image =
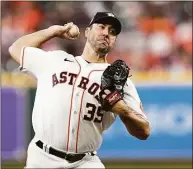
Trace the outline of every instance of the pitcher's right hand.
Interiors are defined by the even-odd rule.
[[[57,37],[65,39],[74,40],[78,38],[80,33],[79,30],[79,29],[76,25],[71,22],[64,25],[65,26],[58,25],[54,25],[49,27],[48,30],[50,30],[53,34],[54,37]],[[77,35],[75,36],[73,36],[74,33],[75,34]],[[73,29],[73,33],[72,35],[71,31],[72,32]]]

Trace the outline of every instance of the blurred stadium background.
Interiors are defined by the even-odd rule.
[[[116,47],[111,52],[108,58],[109,63],[119,58],[125,60],[132,70],[132,79],[135,83],[142,101],[144,109],[150,120],[152,133],[148,140],[144,141],[140,141],[128,135],[124,127],[118,118],[115,123],[104,135],[104,141],[101,148],[98,153],[107,168],[173,168],[192,168],[192,2],[121,2],[117,1],[85,2],[56,2],[46,1],[42,2],[12,1],[1,1],[1,8],[1,77],[1,156],[2,168],[7,167],[23,167],[25,163],[27,147],[34,133],[31,124],[31,114],[36,88],[36,80],[28,74],[21,74],[17,69],[19,65],[12,60],[8,52],[8,47],[19,37],[32,32],[49,27],[54,24],[58,24],[62,25],[71,21],[78,25],[82,34],[79,39],[75,41],[67,41],[59,39],[53,39],[42,46],[43,49],[48,50],[62,49],[75,55],[81,54],[85,42],[84,31],[91,19],[97,11],[108,11],[112,12],[120,18],[123,25],[123,30],[118,38]]]

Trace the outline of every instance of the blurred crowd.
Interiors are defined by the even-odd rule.
[[[1,71],[11,72],[17,68],[19,65],[12,60],[8,52],[8,48],[17,38],[41,29],[45,29],[54,24],[58,24],[62,25],[68,22],[73,22],[79,26],[81,33],[81,35],[79,39],[75,41],[69,41],[55,38],[49,41],[42,46],[44,50],[50,50],[61,49],[75,55],[81,55],[86,40],[83,32],[96,12],[103,11],[113,12],[122,22],[123,29],[117,40],[115,48],[110,53],[108,59],[111,62],[119,58],[125,60],[131,68],[132,70],[141,72],[156,71],[178,72],[191,71],[192,69],[192,1],[180,2],[121,2],[117,1],[81,2],[65,2],[60,1],[56,2],[48,1],[44,1],[40,2],[36,1],[4,1],[1,3],[2,7],[2,34],[1,57]]]

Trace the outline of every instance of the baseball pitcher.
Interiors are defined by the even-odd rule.
[[[32,117],[32,122],[35,133],[34,137],[30,143],[28,149],[27,159],[25,168],[105,168],[97,155],[97,151],[102,143],[102,133],[112,125],[118,115],[130,134],[139,139],[143,140],[147,139],[150,133],[150,129],[148,120],[142,109],[140,108],[141,102],[136,89],[129,77],[129,68],[123,60],[118,60],[111,64],[107,63],[106,58],[109,52],[114,45],[118,35],[121,31],[121,23],[114,14],[106,12],[98,12],[91,21],[85,31],[85,36],[87,39],[83,53],[79,56],[74,56],[62,50],[50,51],[45,51],[40,48],[43,43],[55,37],[71,40],[77,39],[80,33],[78,27],[72,23],[68,23],[63,26],[57,25],[50,26],[49,28],[24,36],[15,41],[9,49],[10,54],[20,65],[20,71],[26,70],[32,73],[37,79],[37,88]]]

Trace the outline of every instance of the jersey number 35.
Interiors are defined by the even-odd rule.
[[[97,108],[95,104],[89,103],[87,103],[86,106],[87,110],[88,108],[87,114],[84,115],[84,120],[98,122],[96,123],[100,123],[102,122],[103,114],[101,111],[101,106],[100,106]],[[96,113],[96,117],[95,115]]]

